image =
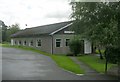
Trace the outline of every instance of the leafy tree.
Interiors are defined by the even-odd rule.
[[[77,38],[75,38],[69,42],[69,45],[70,49],[74,56],[76,56],[80,53],[81,49],[80,51],[81,47],[81,43],[79,39]]]
[[[7,27],[4,23],[4,22],[0,20],[0,28],[1,40],[0,42],[2,42],[6,41],[6,35]]]
[[[119,67],[119,65],[120,59],[119,61],[120,57],[120,54],[119,56],[120,51],[119,47],[109,46],[108,45],[105,51],[106,65],[105,71],[107,74],[107,64],[108,62],[116,64],[118,64]]]
[[[14,24],[10,26],[9,26],[7,30],[7,41],[10,42],[10,36],[15,33],[19,31],[20,31],[20,29],[19,24]]]
[[[73,12],[72,13],[71,18],[74,19],[73,23],[73,27],[75,31],[79,34],[81,34],[83,38],[86,38],[92,41],[94,44],[95,45],[99,48],[99,52],[102,45],[107,51],[108,46],[117,47],[118,47],[119,50],[120,48],[120,43],[119,45],[120,35],[120,2],[98,2],[100,3],[96,2],[83,3],[77,2],[71,2]],[[102,55],[100,55],[101,60],[102,59]]]
[[[109,45],[113,45],[116,46],[117,39],[118,37],[118,33],[117,35],[118,31],[117,27],[118,21],[117,15],[119,8],[119,7],[118,3],[97,3],[99,2],[93,3],[94,2],[87,3],[73,2],[75,3],[71,3],[73,12],[71,17],[74,19],[73,26],[74,26],[74,30],[79,34],[82,34],[84,38],[86,38],[90,40],[98,46],[99,49],[101,45],[105,47]]]

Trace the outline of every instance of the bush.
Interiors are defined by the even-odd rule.
[[[69,43],[69,46],[72,53],[73,53],[76,57],[78,53],[79,54],[81,50],[80,51],[81,45],[81,43],[79,39],[73,39],[75,40],[71,40]]]
[[[109,46],[108,48],[107,46],[105,53],[106,55],[105,56],[108,61],[108,62],[113,63],[114,63],[114,64],[118,62],[120,57],[119,58],[120,49],[116,47]]]

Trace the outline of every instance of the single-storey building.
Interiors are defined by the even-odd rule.
[[[71,30],[72,21],[66,21],[68,22],[63,22],[57,23],[46,25],[29,28],[24,29],[26,30],[22,30],[16,33],[11,36],[11,45],[16,45],[29,46],[40,50],[46,52],[53,54],[66,54],[70,53],[70,51],[68,43],[70,40],[71,39],[75,36],[75,32]],[[91,43],[88,41],[84,39],[83,41],[82,39],[83,43],[83,47],[81,53],[83,53],[87,54],[91,53]]]

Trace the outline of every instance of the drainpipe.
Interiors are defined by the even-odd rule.
[[[52,55],[53,53],[53,35],[51,35],[52,41],[51,50]]]

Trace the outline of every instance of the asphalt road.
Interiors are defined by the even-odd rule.
[[[102,75],[87,75],[79,76],[75,74],[68,72],[58,67],[54,61],[49,57],[44,55],[41,55],[41,54],[29,51],[22,50],[11,48],[2,48],[2,80],[100,80],[98,79],[103,80],[112,80],[117,78],[115,78]]]

